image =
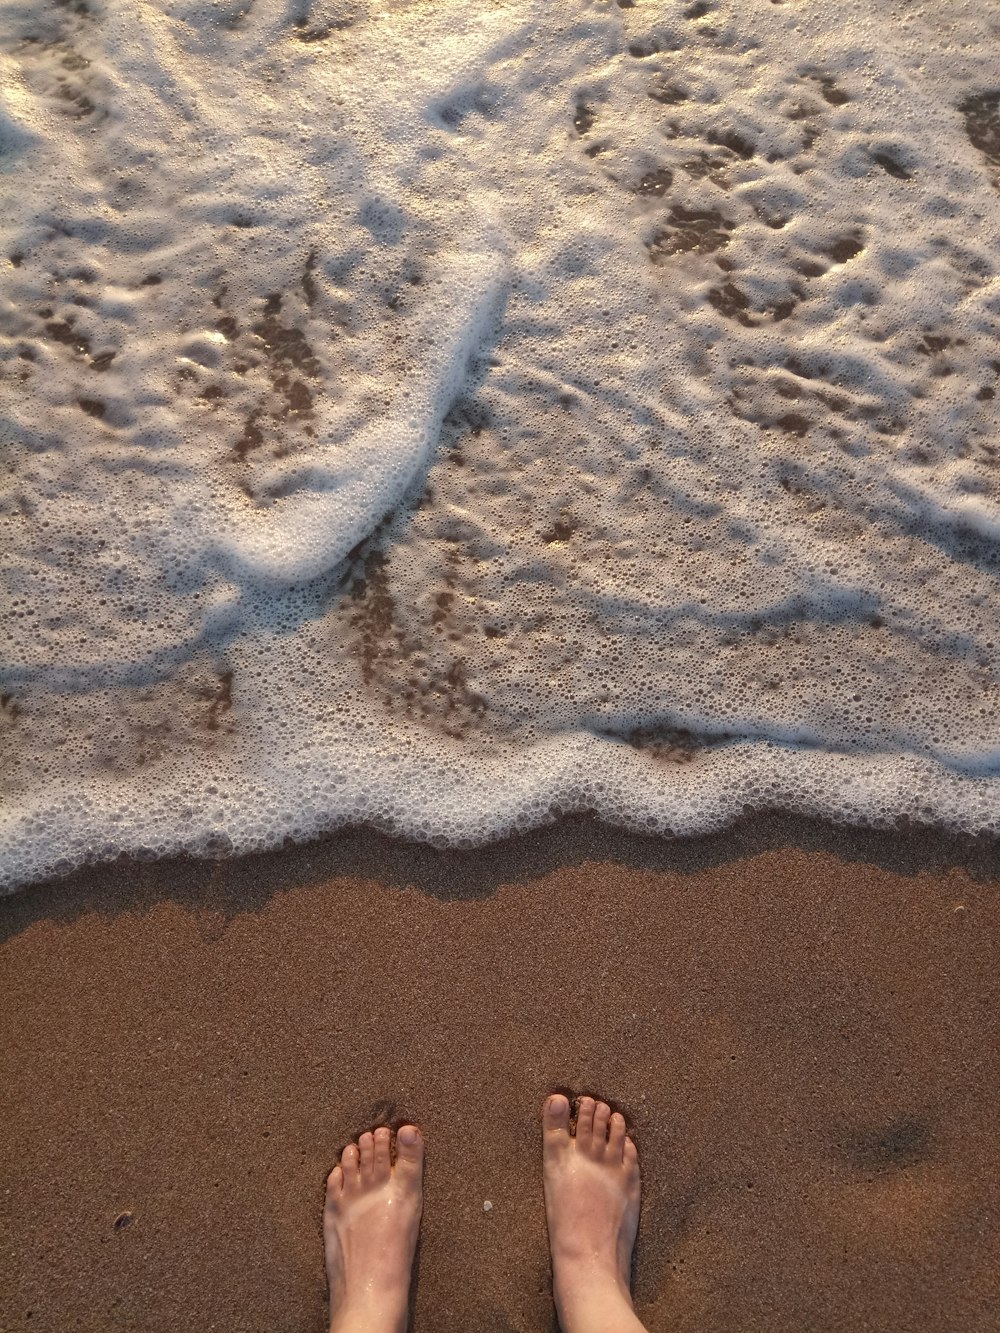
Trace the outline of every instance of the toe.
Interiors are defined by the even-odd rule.
[[[578,1103],[575,1138],[579,1146],[589,1148],[592,1142],[595,1107],[595,1100],[588,1096],[583,1096]]]
[[[598,1102],[595,1106],[593,1136],[593,1146],[596,1151],[603,1153],[607,1143],[608,1130],[611,1117],[610,1107],[605,1102]]]
[[[344,1184],[344,1179],[343,1170],[339,1164],[332,1169],[327,1178],[326,1185],[326,1195],[328,1203],[336,1202],[343,1192]]]
[[[387,1127],[381,1126],[374,1131],[374,1179],[376,1183],[383,1183],[389,1180],[391,1168],[390,1149],[391,1133]]]
[[[422,1168],[424,1150],[422,1136],[418,1128],[413,1125],[404,1125],[399,1130],[396,1137],[396,1172],[404,1180],[420,1179]]]
[[[349,1193],[358,1188],[360,1182],[359,1169],[359,1150],[357,1144],[351,1143],[344,1148],[341,1158],[341,1166],[345,1193]]]
[[[626,1137],[624,1142],[623,1157],[625,1166],[633,1170],[638,1174],[638,1153],[635,1145],[630,1137]]]
[[[360,1171],[362,1184],[370,1184],[373,1178],[374,1158],[374,1138],[371,1132],[366,1132],[359,1138],[360,1162]]]
[[[570,1107],[568,1099],[563,1094],[553,1094],[547,1098],[543,1106],[543,1147],[545,1151],[561,1148],[569,1143]]]
[[[609,1154],[614,1161],[622,1160],[626,1135],[626,1126],[625,1119],[619,1112],[615,1112],[610,1119],[608,1139]]]

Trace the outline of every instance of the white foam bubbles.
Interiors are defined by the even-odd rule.
[[[8,887],[97,857],[245,851],[360,821],[439,843],[472,844],[584,808],[639,830],[685,834],[719,827],[750,804],[883,824],[903,816],[975,831],[998,828],[997,403],[1000,399],[1000,218],[987,19],[961,0],[898,16],[890,6],[715,8],[687,19],[675,5],[310,5],[109,4],[100,8],[0,6],[7,42],[4,244],[8,282],[0,329],[5,640],[0,680],[0,883]]]

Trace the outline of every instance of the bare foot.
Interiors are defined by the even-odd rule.
[[[543,1106],[543,1170],[546,1213],[553,1270],[553,1290],[562,1333],[635,1333],[643,1328],[633,1312],[630,1291],[631,1258],[638,1227],[640,1206],[640,1177],[636,1147],[626,1133],[624,1117],[589,1096],[579,1099],[575,1136],[570,1130],[570,1106],[564,1095],[554,1093]]]
[[[327,1274],[330,1294],[331,1333],[403,1333],[407,1326],[410,1279],[422,1208],[423,1140],[417,1127],[406,1124],[396,1134],[396,1161],[391,1160],[391,1132],[385,1126],[361,1135],[357,1145],[350,1143],[343,1151],[340,1163],[328,1175],[323,1223]]]

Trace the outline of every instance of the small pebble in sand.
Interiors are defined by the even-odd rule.
[[[488,1213],[492,1211],[493,1205],[490,1200],[485,1200],[483,1204],[483,1209],[484,1213]]]
[[[119,1231],[131,1225],[134,1220],[134,1217],[131,1211],[124,1211],[115,1218],[113,1225],[115,1230]]]

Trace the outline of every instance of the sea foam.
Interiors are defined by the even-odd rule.
[[[366,3],[362,0],[78,0],[74,3],[0,1],[0,259],[0,508],[4,642],[0,657],[0,886],[8,888],[103,857],[246,851],[360,822],[443,845],[475,844],[581,809],[645,832],[686,834],[718,828],[748,808],[776,807],[879,826],[910,818],[970,831],[1000,830],[1000,28],[977,0],[821,5],[775,0]]]

